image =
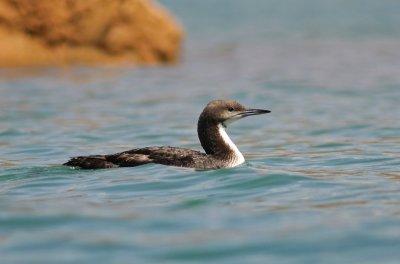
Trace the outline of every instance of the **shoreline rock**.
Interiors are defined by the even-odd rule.
[[[177,61],[179,57],[183,31],[181,27],[164,8],[150,0],[87,0],[83,1],[73,0],[0,0],[0,67],[42,66],[79,64],[83,65],[116,64],[121,63],[150,65]]]

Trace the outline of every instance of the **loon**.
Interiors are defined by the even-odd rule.
[[[225,129],[228,124],[235,121],[248,116],[270,113],[270,110],[256,109],[248,109],[236,101],[230,100],[214,100],[209,102],[200,115],[197,128],[198,136],[205,153],[199,151],[183,148],[165,146],[161,146],[138,148],[110,155],[96,155],[75,157],[71,159],[63,165],[85,169],[96,169],[122,167],[132,167],[150,163],[204,170],[210,169],[229,168],[242,164],[245,160],[242,154],[226,133]]]

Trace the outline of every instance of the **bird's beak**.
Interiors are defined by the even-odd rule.
[[[223,122],[224,127],[225,126],[228,124],[240,119],[248,116],[264,114],[272,112],[270,110],[258,109],[246,109],[246,110],[239,112],[236,114],[232,116]]]
[[[246,109],[246,110],[242,112],[239,114],[241,117],[245,117],[253,115],[257,115],[269,113],[271,112],[270,110],[258,109]]]

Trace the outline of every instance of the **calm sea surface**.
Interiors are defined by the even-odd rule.
[[[207,261],[215,263],[400,263],[400,3],[396,1],[271,1],[210,1],[163,0],[178,17],[188,30],[183,62],[175,66],[137,69],[133,67],[87,68],[83,67],[6,70],[0,70],[0,263],[203,263]],[[247,159],[247,163],[237,168],[202,172],[158,165],[95,171],[76,170],[59,166],[72,155],[110,153],[151,145],[169,145],[200,149],[196,133],[197,117],[206,103],[214,98],[233,98],[249,106],[273,110],[270,115],[249,118],[231,125],[229,133]]]

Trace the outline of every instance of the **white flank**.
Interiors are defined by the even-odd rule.
[[[233,167],[237,166],[241,164],[245,161],[244,157],[237,147],[230,138],[226,132],[225,129],[221,123],[220,125],[219,123],[218,128],[219,133],[224,141],[234,153],[234,157],[230,164],[229,163],[229,167]]]

